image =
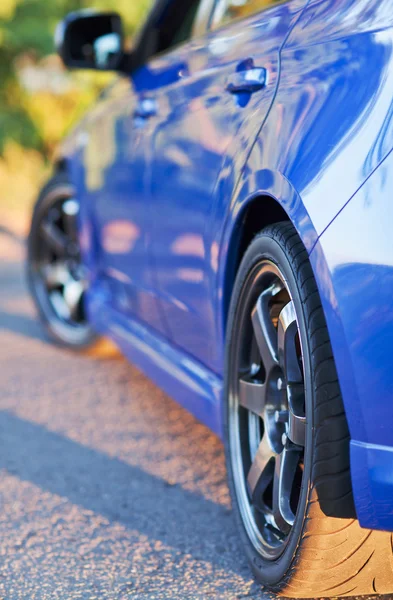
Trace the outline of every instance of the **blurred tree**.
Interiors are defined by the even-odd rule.
[[[90,72],[69,74],[62,66],[54,51],[53,36],[57,23],[69,12],[88,7],[115,10],[122,14],[126,27],[126,33],[131,37],[142,20],[152,0],[0,0],[0,223],[24,233],[28,225],[30,208],[39,187],[48,174],[48,166],[53,150],[66,131],[94,99],[108,80],[108,75]]]
[[[102,79],[89,76],[81,83],[82,79],[76,76],[74,89],[69,88],[62,93],[57,93],[53,90],[38,90],[24,89],[18,76],[18,65],[37,64],[46,56],[54,52],[53,36],[56,25],[67,13],[89,6],[99,9],[112,9],[121,13],[124,19],[127,33],[132,35],[146,12],[151,0],[97,0],[92,2],[87,0],[0,0],[0,155],[3,152],[8,139],[24,147],[34,148],[47,155],[64,132],[72,119],[72,114],[78,106],[84,108],[95,96]],[[34,72],[30,69],[31,78]]]

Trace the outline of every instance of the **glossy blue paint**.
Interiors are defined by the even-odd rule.
[[[275,95],[278,79],[279,50],[295,23],[305,0],[292,0],[250,18],[213,32],[149,63],[149,70],[161,74],[173,69],[172,62],[188,65],[179,81],[170,85],[158,85],[154,97],[159,107],[159,115],[149,126],[149,156],[151,160],[151,186],[144,197],[151,210],[150,224],[152,233],[150,249],[155,268],[156,284],[169,338],[217,374],[222,374],[222,348],[217,342],[215,308],[211,300],[216,288],[219,246],[213,236],[221,230],[228,204],[218,206],[217,181],[229,156],[238,162],[231,170],[226,169],[229,178],[237,178],[237,173],[244,165],[256,131],[268,113]],[[255,68],[266,69],[266,84],[253,93],[231,94],[227,87],[235,83],[240,73],[251,73]]]
[[[110,293],[99,283],[96,288],[92,288],[88,298],[86,307],[89,317],[98,331],[105,335],[109,335],[116,344],[131,361],[150,376],[164,391],[173,396],[187,409],[203,422],[208,423],[211,429],[221,437],[223,433],[221,415],[222,380],[209,370],[177,348],[151,329],[135,319],[130,319],[113,307]]]
[[[390,0],[290,0],[226,27],[209,32],[154,58],[133,73],[114,84],[62,147],[60,154],[66,160],[81,201],[81,237],[84,259],[91,275],[88,312],[94,325],[117,341],[123,351],[167,391],[213,429],[221,434],[220,406],[222,399],[226,314],[239,257],[237,252],[249,207],[257,203],[263,216],[268,198],[277,202],[294,224],[310,255],[325,309],[352,437],[352,472],[358,515],[363,525],[393,529],[393,516],[382,500],[391,485],[388,467],[393,438],[388,426],[392,418],[388,394],[393,385],[389,349],[393,341],[390,278],[392,250],[389,240],[392,188],[388,155],[393,146],[393,16]],[[252,90],[230,93],[255,69],[266,69],[267,79]],[[360,469],[363,460],[370,470]]]
[[[312,262],[317,275],[330,333],[351,434],[351,455],[352,475],[358,514],[362,525],[373,528],[392,529],[393,509],[389,501],[393,494],[392,462],[393,440],[393,404],[392,400],[393,380],[392,358],[393,338],[393,250],[392,235],[393,211],[393,151],[385,160],[341,212],[322,236],[311,254]]]
[[[305,10],[297,26],[293,31],[282,53],[282,75],[276,101],[260,137],[266,157],[264,161],[286,176],[300,195],[318,234],[323,230],[384,157],[393,145],[393,130],[391,122],[393,78],[393,17],[390,0],[313,0]]]

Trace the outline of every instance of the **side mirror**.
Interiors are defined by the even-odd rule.
[[[57,50],[65,65],[70,68],[81,69],[95,69],[105,71],[115,71],[119,69],[124,57],[124,37],[121,17],[116,13],[97,13],[90,11],[79,11],[69,14],[66,19],[59,24],[56,31],[55,40]]]

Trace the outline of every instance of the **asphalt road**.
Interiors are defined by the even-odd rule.
[[[48,343],[36,318],[23,278],[23,248],[0,234],[0,597],[7,600],[24,599],[92,599],[215,598],[268,598],[253,581],[243,558],[231,516],[222,446],[214,435],[164,394],[108,345],[91,354],[75,354]]]
[[[267,599],[273,597],[254,583],[242,554],[231,514],[222,447],[216,437],[164,394],[107,344],[91,354],[75,354],[51,345],[44,336],[27,293],[23,277],[23,247],[0,233],[0,596],[1,600],[60,600],[193,599]]]

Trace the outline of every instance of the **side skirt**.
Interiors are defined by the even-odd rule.
[[[100,294],[89,294],[87,301],[87,310],[91,323],[98,332],[110,338],[119,348],[125,356],[171,397],[222,438],[221,400],[223,391],[223,383],[222,379],[179,349],[140,322],[124,316],[109,305]]]

